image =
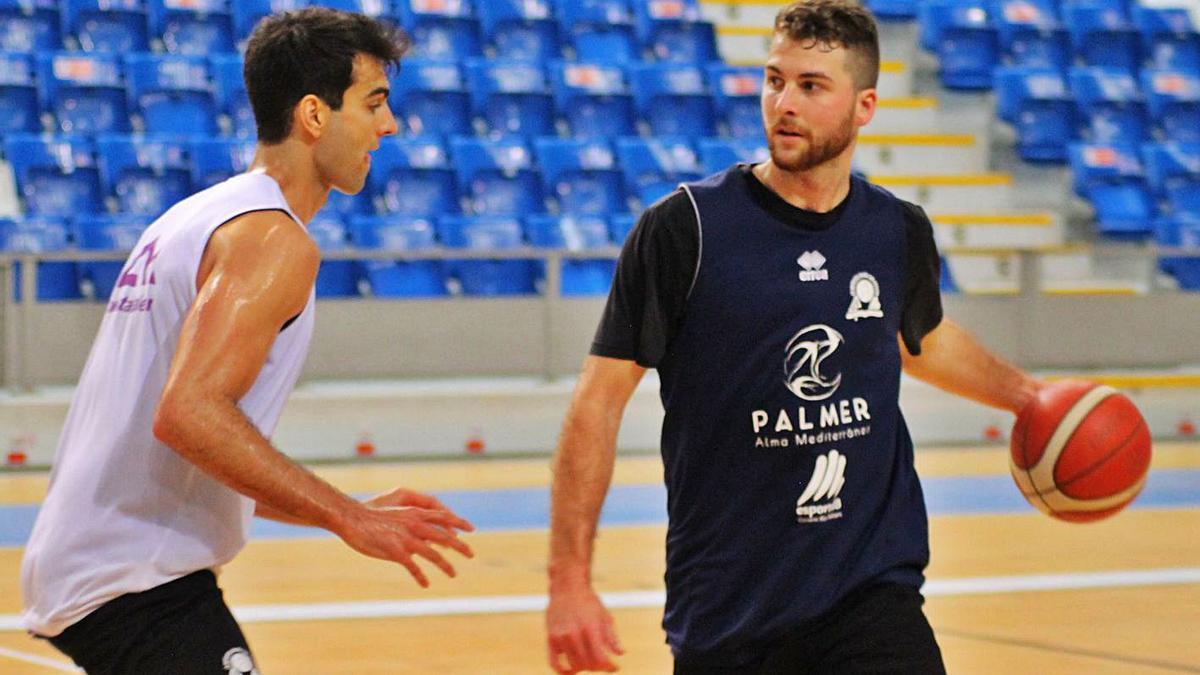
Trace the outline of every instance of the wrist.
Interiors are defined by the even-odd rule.
[[[556,562],[552,561],[548,568],[549,587],[550,593],[565,592],[580,590],[591,590],[592,585],[589,566],[585,563],[573,562]]]

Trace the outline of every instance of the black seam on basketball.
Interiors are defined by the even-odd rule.
[[[1118,446],[1103,457],[1099,459],[1087,467],[1076,476],[1059,486],[1061,488],[1068,487],[1074,483],[1088,476],[1114,456],[1120,453],[1126,446],[1130,444],[1139,431],[1147,426],[1143,420],[1127,435]]]

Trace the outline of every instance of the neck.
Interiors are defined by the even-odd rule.
[[[788,203],[800,209],[821,213],[830,211],[839,205],[849,193],[851,160],[855,143],[851,143],[842,154],[820,165],[801,171],[793,171],[781,168],[771,159],[754,167],[753,172],[760,181]]]
[[[259,144],[248,172],[266,174],[277,182],[291,210],[302,222],[307,223],[324,205],[328,197],[330,187],[322,182],[315,168],[311,147],[293,138],[289,138],[280,143],[271,145]]]

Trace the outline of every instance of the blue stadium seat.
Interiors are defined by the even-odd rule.
[[[459,201],[454,172],[450,165],[445,147],[435,136],[403,138],[388,137],[381,140],[380,146],[373,155],[372,168],[368,176],[372,192],[385,213],[430,217],[459,211]]]
[[[1124,70],[1099,67],[1073,67],[1068,74],[1071,92],[1077,102],[1088,129],[1088,140],[1097,143],[1114,143],[1137,144],[1149,138],[1148,117],[1144,100],[1133,75]]]
[[[307,0],[233,0],[229,3],[231,12],[235,40],[240,43],[246,40],[258,22],[264,17],[273,13],[301,9],[312,4]]]
[[[1159,197],[1165,198],[1169,215],[1200,219],[1200,142],[1168,142],[1143,145],[1143,154],[1149,183]]]
[[[80,249],[99,251],[130,251],[135,248],[139,239],[151,221],[151,217],[135,214],[96,215],[79,218],[74,221],[75,241]],[[111,295],[125,263],[120,261],[93,261],[77,263],[81,289],[90,283],[93,297],[98,300],[107,300]]]
[[[537,261],[517,259],[491,260],[487,259],[451,260],[449,266],[460,285],[463,295],[476,296],[524,295],[536,293]],[[445,216],[438,221],[441,241],[448,247],[483,251],[519,248],[524,245],[520,220],[515,216]]]
[[[18,222],[8,219],[0,219],[0,252],[12,254],[53,252],[69,248],[69,232],[63,219],[40,217],[31,217]],[[39,262],[37,266],[37,290],[36,297],[39,301],[74,300],[81,298],[75,262]],[[14,264],[13,299],[20,300],[22,291],[22,275],[21,262]]]
[[[1141,36],[1143,48],[1153,67],[1172,69],[1179,69],[1200,72],[1200,35],[1193,23],[1186,7],[1148,7],[1139,4],[1133,8],[1133,20]]]
[[[596,216],[548,215],[533,215],[527,219],[526,228],[529,241],[534,246],[548,248],[563,248],[574,252],[611,246],[607,221]],[[615,270],[616,261],[611,259],[563,259],[560,269],[560,287],[562,296],[586,296],[603,295],[608,292]]]
[[[1118,7],[1090,4],[1064,5],[1064,21],[1069,31],[1076,54],[1082,57],[1086,65],[1120,68],[1133,73],[1140,67],[1141,57],[1139,35],[1122,10]]]
[[[1047,67],[1065,70],[1071,63],[1073,56],[1069,35],[1057,17],[1057,3],[1053,0],[1001,0],[996,23],[1002,49],[1013,65]]]
[[[1063,75],[1055,69],[1029,67],[997,67],[994,76],[998,117],[1014,126],[1017,134],[1017,151],[1022,160],[1038,162],[1064,162],[1067,158],[1067,144],[1076,137],[1076,107],[1068,93]]]
[[[215,54],[210,57],[210,63],[215,97],[218,108],[228,122],[228,132],[240,138],[255,138],[258,132],[252,108],[249,101],[243,77],[243,58],[237,54]]]
[[[174,204],[192,193],[189,156],[186,142],[179,137],[161,136],[130,136],[102,135],[97,137],[96,144],[101,171],[102,187],[105,194],[116,198],[120,210],[125,213],[158,216]]]
[[[139,54],[130,54],[125,57],[126,73],[130,100],[143,117],[145,131],[153,133],[216,134],[218,130],[217,110],[209,77],[207,59],[198,56]]]
[[[1188,249],[1195,252],[1200,252],[1200,218],[1184,215],[1157,218],[1155,222],[1154,240],[1161,247]],[[1195,291],[1200,289],[1200,257],[1162,255],[1159,259],[1160,268],[1175,278],[1181,289]]]
[[[482,29],[484,41],[497,58],[508,59],[529,60],[541,62],[559,57],[560,53],[558,25],[554,18],[549,0],[476,0],[476,9]]]
[[[453,61],[437,61],[415,58],[405,61],[402,67],[391,75],[392,105],[398,119],[403,121],[407,133],[413,135],[438,134],[447,135],[472,134],[470,103],[464,84],[464,79],[457,63]]]
[[[12,132],[35,132],[41,130],[41,126],[32,54],[9,52],[0,52],[0,135]]]
[[[643,209],[675,189],[679,183],[699,179],[703,171],[697,159],[696,153],[686,137],[662,137],[649,139],[626,137],[617,139],[617,151],[627,190],[638,199]]]
[[[703,71],[698,66],[679,63],[640,63],[630,66],[631,86],[636,110],[640,118],[647,123],[649,134],[655,136],[688,136],[695,137],[716,135],[716,128],[713,102],[705,83]]]
[[[1165,138],[1181,141],[1200,141],[1200,73],[1171,70],[1144,69],[1141,73],[1143,87],[1152,119],[1162,130]]]
[[[989,4],[981,0],[930,0],[920,8],[922,20],[929,25],[931,48],[939,60],[939,76],[944,87],[955,89],[989,89],[992,85],[992,69],[999,61],[1000,52],[998,32],[993,23]]]
[[[320,264],[315,285],[316,298],[338,298],[355,297],[359,295],[358,282],[359,264],[353,260],[323,260]],[[307,225],[307,231],[322,252],[340,251],[349,247],[349,238],[344,219],[332,209],[324,208],[316,213]]]
[[[1100,233],[1121,238],[1139,238],[1151,233],[1155,210],[1154,203],[1136,147],[1111,144],[1076,144],[1069,146],[1070,163],[1074,176],[1074,185],[1076,192],[1091,202],[1095,210]]]
[[[315,4],[343,11],[360,13],[374,17],[388,19],[391,13],[391,0],[318,0]]]
[[[396,0],[394,7],[396,15],[413,40],[413,56],[437,59],[460,59],[482,55],[479,22],[475,19],[471,0]]]
[[[150,50],[146,4],[141,0],[61,0],[63,35],[73,37],[81,51],[91,52],[130,53]]]
[[[566,1],[559,3],[559,21],[562,29],[561,33],[572,51],[575,59],[581,61],[605,61],[626,63],[639,60],[639,55],[634,30],[632,12],[628,0],[579,0],[574,2]]]
[[[545,193],[553,196],[561,214],[602,216],[625,210],[625,199],[621,175],[617,168],[613,151],[607,142],[595,140],[540,138],[535,141],[535,151]]]
[[[618,245],[622,245],[636,224],[637,216],[633,214],[615,214],[609,218],[609,227],[610,239]]]
[[[711,174],[724,170],[735,164],[741,163],[756,164],[764,162],[770,158],[766,142],[762,139],[739,138],[735,139],[713,138],[701,138],[699,142],[699,153],[704,173]]]
[[[541,63],[514,60],[468,59],[465,65],[474,114],[481,125],[481,130],[490,136],[521,135],[529,137],[554,133],[554,105]]]
[[[544,211],[543,197],[532,155],[524,141],[515,137],[488,139],[453,137],[450,142],[450,148],[456,169],[460,194],[465,197],[473,213],[483,215],[521,215]]]
[[[57,129],[68,134],[90,134],[108,132],[127,132],[131,130],[120,60],[116,54],[86,54],[74,52],[59,52],[51,54],[39,54],[37,64],[40,99],[44,108],[54,115]]]
[[[624,68],[618,64],[593,62],[588,63],[557,61],[550,65],[551,80],[557,109],[567,125],[570,135],[579,138],[611,138],[623,135],[634,135],[636,131],[632,97],[629,93]]]
[[[18,190],[23,198],[26,212],[35,215],[69,217],[104,212],[99,175],[93,142],[85,137],[75,136],[46,137],[27,134],[8,134],[4,139],[5,156],[12,166]]]
[[[942,293],[951,294],[956,294],[960,293],[960,289],[957,284],[951,271],[948,262],[944,256],[940,256],[940,269],[939,288]]]
[[[703,20],[697,0],[640,0],[631,4],[634,10],[636,35],[642,47],[660,61],[671,61],[701,64],[721,60],[716,45],[714,28],[710,22]]]
[[[199,55],[234,51],[232,17],[228,10],[228,3],[223,0],[147,0],[151,35],[161,41],[164,50],[168,53]]]
[[[369,284],[372,294],[379,297],[438,297],[448,295],[442,260],[414,260],[394,261],[373,259],[360,261],[362,275]],[[380,216],[357,216],[350,219],[350,238],[356,247],[394,251],[421,251],[436,248],[435,229],[429,217],[398,214]]]
[[[191,157],[192,185],[196,191],[208,188],[248,169],[253,159],[255,151],[255,141],[224,138],[200,138],[189,141],[189,150]]]
[[[728,135],[737,138],[763,139],[764,129],[760,99],[763,81],[762,68],[750,66],[733,66],[721,64],[713,64],[708,67],[708,78],[713,94],[714,105],[720,122]]]
[[[60,28],[61,20],[57,0],[0,0],[0,51],[10,51],[30,53],[57,50],[62,48]]]

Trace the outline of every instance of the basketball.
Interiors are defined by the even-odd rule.
[[[1018,415],[1011,438],[1010,467],[1014,480],[1025,498],[1038,509],[1056,518],[1072,522],[1094,521],[1116,514],[1136,497],[1144,485],[1151,459],[1151,439],[1146,422],[1132,401],[1111,387],[1088,381],[1060,381],[1045,387]]]

